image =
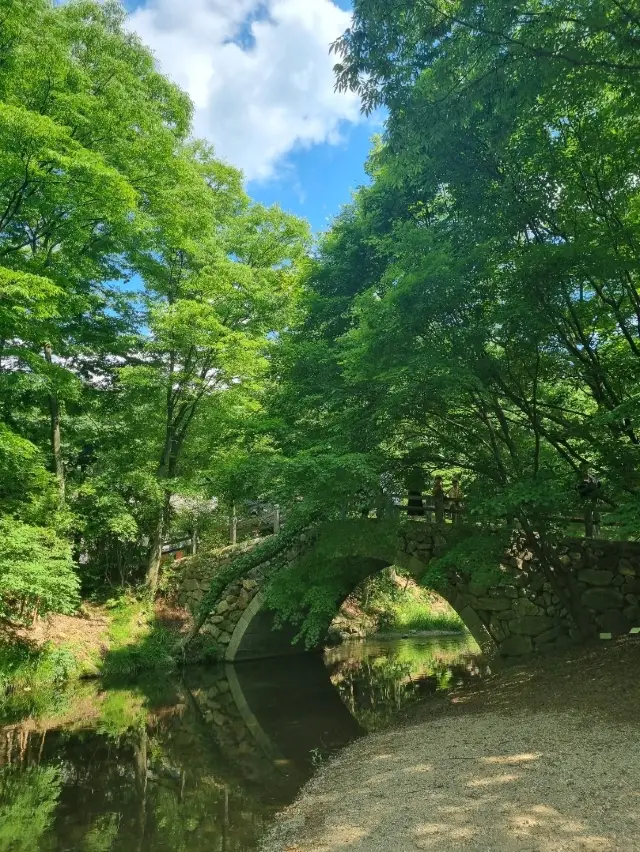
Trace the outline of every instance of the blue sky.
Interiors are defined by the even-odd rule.
[[[249,181],[247,190],[254,199],[266,204],[276,203],[288,211],[307,218],[315,231],[326,230],[330,220],[351,197],[351,192],[368,180],[364,170],[364,164],[370,148],[370,140],[373,130],[370,123],[348,127],[344,131],[344,141],[337,144],[320,143],[309,149],[292,153],[287,158],[290,168],[289,175],[265,181]]]
[[[192,95],[195,106],[195,132],[213,142],[219,155],[245,171],[250,196],[266,204],[274,203],[309,220],[316,231],[325,229],[359,185],[367,181],[363,168],[373,134],[381,131],[380,123],[362,117],[356,95],[334,93],[333,59],[328,52],[329,44],[350,24],[349,0],[124,0],[130,14],[129,25],[155,53],[161,69]]]

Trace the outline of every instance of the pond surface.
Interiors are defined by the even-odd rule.
[[[174,679],[144,679],[117,688],[90,682],[59,693],[35,715],[0,726],[0,852],[231,852],[252,852],[277,811],[292,801],[300,787],[329,754],[363,734],[390,724],[409,703],[487,671],[472,640],[462,636],[367,642],[342,646],[325,654],[212,668],[195,668]]]

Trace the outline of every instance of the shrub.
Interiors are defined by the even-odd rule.
[[[176,662],[171,653],[175,640],[175,636],[164,628],[155,627],[136,643],[126,644],[111,650],[105,659],[102,670],[104,676],[116,680],[134,678],[146,671],[161,671],[165,673],[173,670],[176,666]]]
[[[66,647],[54,648],[49,645],[39,649],[34,648],[19,642],[8,642],[0,640],[0,724],[13,722],[29,716],[37,717],[42,714],[53,713],[66,703],[65,685],[69,679],[77,674],[77,662],[71,649]]]
[[[67,614],[74,612],[79,604],[79,582],[75,572],[69,545],[58,537],[53,530],[31,526],[9,518],[0,519],[0,619],[25,624],[30,623],[35,616],[53,612]]]

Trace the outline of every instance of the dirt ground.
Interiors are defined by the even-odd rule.
[[[65,647],[73,649],[74,656],[88,672],[96,671],[95,661],[105,656],[110,649],[109,628],[114,615],[104,606],[84,602],[77,614],[70,616],[51,614],[38,619],[27,628],[12,628],[11,632],[0,633],[0,639],[7,641],[21,641],[34,648],[41,648],[47,645],[56,648]],[[155,623],[178,634],[187,630],[191,624],[191,616],[186,610],[174,606],[160,598],[155,604],[153,616]],[[147,618],[132,623],[130,641],[134,642],[140,633],[146,632],[148,628]]]
[[[297,802],[282,815],[263,845],[265,852],[547,852],[640,852],[640,640],[629,638],[583,650],[563,653],[495,674],[474,687],[413,709],[401,727],[360,740],[336,756],[305,788]]]
[[[108,631],[110,620],[108,613],[101,607],[84,604],[79,614],[72,616],[56,614],[38,618],[29,628],[15,628],[9,633],[0,636],[5,641],[20,641],[34,648],[41,648],[47,645],[55,648],[64,647],[73,648],[74,655],[81,664],[86,664],[90,670],[93,665],[92,660],[104,655],[108,649]]]

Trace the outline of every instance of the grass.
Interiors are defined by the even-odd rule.
[[[146,597],[126,593],[116,599],[107,601],[106,606],[111,618],[108,630],[108,643],[109,649],[102,662],[101,674],[107,678],[124,679],[134,677],[145,671],[172,671],[176,666],[176,661],[171,655],[171,650],[175,642],[175,636],[156,621],[152,605]]]
[[[84,606],[84,616],[67,620],[64,628],[54,633],[54,641],[47,641],[38,647],[35,641],[9,636],[3,640],[0,635],[0,719],[26,715],[40,716],[51,712],[62,695],[62,687],[70,681],[88,677],[102,677],[111,682],[131,680],[148,671],[151,675],[170,672],[185,663],[218,662],[223,652],[210,636],[198,636],[190,647],[188,660],[181,660],[173,654],[179,628],[156,616],[152,603],[143,595],[129,591],[98,606]],[[93,623],[95,630],[88,629]]]
[[[109,629],[109,650],[101,666],[101,672],[105,677],[115,680],[125,680],[139,676],[143,672],[174,671],[183,662],[173,654],[178,634],[168,628],[156,618],[151,604],[147,600],[129,594],[107,604],[111,612],[111,623]],[[189,648],[189,664],[217,661],[221,658],[221,648],[209,637],[200,635]]]
[[[66,683],[83,677],[105,675],[135,675],[144,670],[175,667],[175,661],[170,658],[169,650],[176,639],[167,632],[156,628],[150,603],[129,593],[108,602],[104,608],[108,614],[106,635],[101,636],[100,645],[92,646],[90,641],[83,642],[78,632],[85,623],[79,618],[66,642],[57,637],[55,643],[49,641],[39,647],[33,642],[12,636],[0,640],[0,718],[28,715],[38,716],[53,711]],[[98,611],[105,617],[101,607]]]
[[[110,647],[117,648],[133,643],[147,631],[149,622],[153,617],[151,604],[143,597],[138,597],[129,591],[117,598],[109,600],[104,604],[110,615],[110,622],[108,630],[108,638]]]
[[[374,618],[378,625],[378,632],[386,634],[393,633],[444,631],[462,633],[466,631],[465,625],[454,609],[440,596],[421,587],[409,578],[387,569],[375,577],[369,579],[355,594],[363,611]]]
[[[390,605],[381,624],[381,633],[392,633],[417,631],[422,632],[440,630],[445,631],[464,632],[466,628],[460,617],[454,610],[435,609],[428,600],[413,597]]]
[[[79,665],[71,649],[66,647],[55,648],[48,646],[38,649],[16,642],[0,641],[0,720],[6,720],[27,715],[39,715],[44,712],[48,712],[61,701],[61,689],[67,681],[78,674]]]

